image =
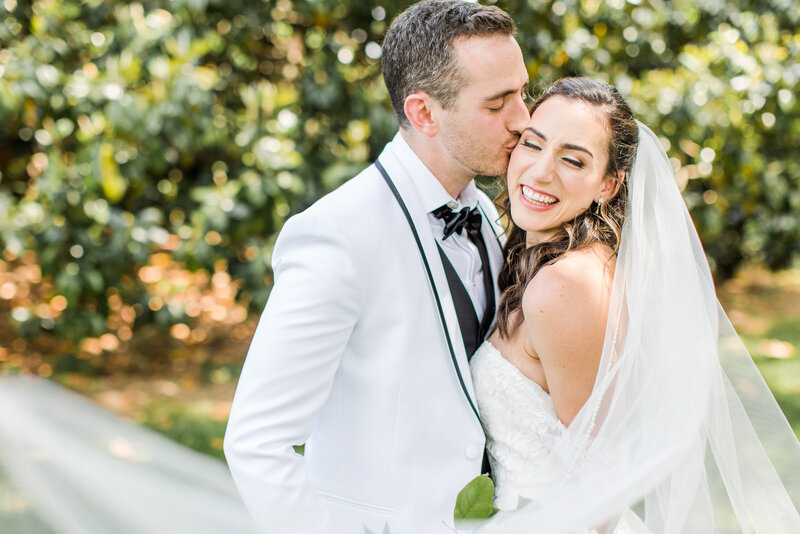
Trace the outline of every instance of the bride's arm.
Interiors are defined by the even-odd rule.
[[[570,252],[553,264],[542,268],[527,287],[522,302],[525,332],[528,342],[540,359],[545,378],[557,415],[563,424],[569,425],[589,396],[594,385],[602,351],[614,263],[599,248]]]

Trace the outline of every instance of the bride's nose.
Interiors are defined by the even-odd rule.
[[[539,154],[530,165],[526,173],[534,182],[544,184],[549,183],[553,180],[553,176],[555,169],[554,163],[550,157],[546,154]]]

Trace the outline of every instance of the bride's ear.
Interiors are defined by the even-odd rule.
[[[615,197],[619,191],[624,181],[626,172],[621,170],[614,174],[610,174],[605,177],[602,187],[599,195],[607,200],[609,200]]]

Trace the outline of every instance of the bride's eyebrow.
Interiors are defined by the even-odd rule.
[[[579,145],[569,143],[561,144],[561,147],[566,149],[580,151],[585,153],[594,158],[593,153],[589,150]],[[527,127],[526,130],[531,131],[535,135],[545,141],[547,140],[547,137],[539,131],[532,127]]]
[[[547,140],[547,137],[539,131],[532,127],[527,127],[526,130],[530,131],[535,135],[545,141]]]
[[[567,143],[562,145],[562,148],[579,151],[586,153],[589,157],[594,158],[594,156],[591,151],[581,146]]]

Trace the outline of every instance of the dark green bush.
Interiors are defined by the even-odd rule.
[[[0,6],[0,240],[7,260],[13,262],[26,250],[36,251],[43,278],[53,283],[49,295],[65,296],[68,305],[57,318],[39,317],[35,311],[14,315],[31,336],[43,329],[76,341],[106,333],[111,294],[136,307],[137,321],[170,324],[187,319],[179,305],[150,310],[148,290],[138,273],[155,251],[164,251],[190,269],[218,270],[221,264],[241,284],[239,299],[258,311],[265,301],[271,281],[268,266],[272,243],[284,220],[368,165],[397,128],[379,73],[379,44],[387,24],[407,3],[306,0],[187,0],[130,2],[90,0],[4,0]],[[587,0],[498,2],[515,17],[534,88],[563,75],[583,74],[612,82],[626,95],[640,118],[663,137],[713,266],[720,278],[731,275],[741,264],[756,262],[775,268],[787,266],[797,257],[800,234],[800,165],[794,155],[800,131],[800,109],[796,96],[800,80],[798,8],[790,1],[730,2]]]

